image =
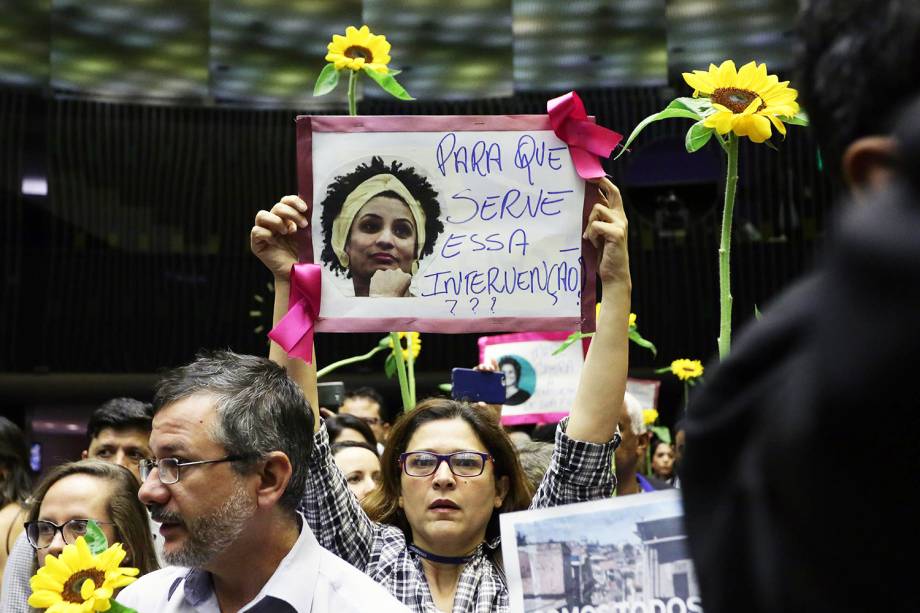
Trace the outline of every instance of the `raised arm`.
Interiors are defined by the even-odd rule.
[[[250,237],[251,250],[273,274],[275,293],[272,323],[276,323],[287,313],[290,290],[290,273],[292,265],[298,262],[296,239],[297,230],[308,227],[308,208],[305,202],[296,195],[284,196],[270,211],[261,210],[257,213]],[[297,359],[290,359],[283,348],[272,340],[268,357],[274,362],[285,367],[290,377],[299,384],[309,402],[314,414],[315,431],[319,430],[320,420],[315,361],[315,354],[312,365]]]
[[[353,565],[363,570],[368,561],[374,538],[375,524],[368,518],[347,486],[347,482],[333,460],[327,435],[320,418],[316,380],[315,355],[313,364],[289,358],[283,348],[272,341],[269,356],[271,360],[286,367],[289,375],[301,386],[313,410],[315,421],[314,449],[311,455],[306,492],[300,507],[320,544]],[[308,227],[307,206],[298,196],[285,196],[268,211],[259,211],[250,235],[251,249],[273,274],[275,289],[273,325],[287,312],[290,285],[289,276],[292,265],[298,261],[295,237],[298,230]]]
[[[628,322],[631,294],[631,282],[627,244],[627,222],[619,190],[607,178],[602,178],[597,184],[601,197],[589,216],[585,236],[596,248],[598,255],[598,273],[602,286],[602,299],[595,334],[586,357],[566,431],[569,437],[585,442],[606,443],[613,439],[624,399],[628,367]]]

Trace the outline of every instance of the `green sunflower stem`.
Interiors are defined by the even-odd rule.
[[[358,78],[357,71],[353,70],[349,70],[348,99],[349,116],[357,116],[356,99],[356,89]]]
[[[737,136],[732,131],[729,135],[727,146],[727,172],[719,254],[720,317],[720,327],[719,336],[717,340],[720,360],[724,360],[730,351],[731,341],[732,307],[732,300],[730,281],[730,259],[733,209],[738,181],[738,161],[739,141]]]
[[[343,366],[354,363],[370,359],[372,356],[386,348],[378,346],[363,355],[355,356],[338,361],[328,365],[322,369],[319,370],[316,375],[318,379],[326,375]]]
[[[684,399],[683,407],[684,411],[684,416],[686,416],[688,406],[689,396],[689,384],[685,381],[683,385],[683,401]]]
[[[410,400],[412,409],[416,404],[416,389],[414,371],[414,349],[411,335],[407,335],[407,375]]]
[[[393,354],[396,360],[397,372],[404,412],[412,409],[414,405],[411,401],[407,377],[407,372],[405,360],[403,353],[401,340],[397,332],[391,332],[390,337],[393,347]]]

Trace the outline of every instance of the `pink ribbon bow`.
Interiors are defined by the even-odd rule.
[[[269,337],[276,342],[292,357],[297,357],[308,363],[312,363],[313,351],[314,323],[319,315],[321,296],[321,266],[313,264],[294,264],[291,273],[291,287],[289,299],[288,311],[285,315],[269,333]]]
[[[560,139],[569,145],[570,153],[579,176],[583,179],[597,179],[606,175],[596,156],[608,157],[623,137],[621,134],[601,126],[589,120],[583,102],[574,91],[547,101],[547,110],[553,130]]]

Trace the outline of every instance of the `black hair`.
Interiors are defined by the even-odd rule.
[[[416,258],[420,259],[432,252],[437,238],[445,227],[439,218],[441,213],[440,205],[437,199],[438,194],[427,179],[419,174],[411,167],[404,167],[402,163],[394,160],[388,165],[383,162],[382,158],[375,156],[370,163],[359,164],[355,170],[345,175],[337,176],[329,186],[325,198],[322,203],[322,227],[325,244],[320,258],[335,274],[351,278],[351,271],[342,267],[332,247],[332,235],[334,222],[343,208],[347,196],[353,192],[356,187],[371,177],[382,174],[391,174],[400,181],[419,203],[425,214],[425,244],[418,246]],[[393,191],[377,194],[402,200],[404,199]]]
[[[309,404],[297,384],[289,378],[284,368],[263,357],[241,355],[228,351],[200,353],[195,361],[168,373],[158,382],[154,402],[155,413],[167,405],[199,393],[213,395],[218,415],[216,431],[209,433],[213,439],[224,447],[227,453],[246,456],[248,460],[232,461],[233,469],[245,475],[260,458],[273,451],[280,451],[287,455],[292,468],[292,474],[278,505],[294,514],[305,493],[309,461],[313,445],[314,417]]]
[[[379,408],[379,415],[381,420],[387,423],[392,424],[394,420],[394,416],[389,412],[382,396],[376,389],[368,386],[363,386],[351,391],[346,392],[344,398],[346,400],[354,398],[359,399],[366,398],[378,404]]]
[[[499,370],[503,365],[508,364],[512,366],[515,372],[516,385],[520,387],[521,370],[522,370],[520,362],[516,359],[512,357],[508,356],[504,356],[499,359],[498,364]]]
[[[130,398],[120,397],[107,401],[94,410],[87,425],[87,437],[94,440],[103,429],[110,428],[116,430],[135,429],[142,430],[149,433],[152,429],[153,405]]]
[[[330,442],[334,444],[344,429],[352,429],[357,431],[365,439],[368,444],[376,447],[376,438],[370,427],[363,421],[354,415],[346,414],[339,414],[325,419],[325,422],[329,437]]]
[[[29,458],[29,451],[21,429],[15,423],[4,417],[0,417],[0,464],[7,469],[7,475],[0,483],[0,508],[14,502],[21,504],[25,502],[31,490],[31,476]]]
[[[920,4],[915,0],[847,0],[807,0],[799,17],[799,71],[797,82],[801,90],[801,101],[809,117],[828,167],[835,174],[840,172],[842,156],[847,146],[858,138],[869,135],[890,133],[898,116],[920,89],[917,71],[912,59],[920,57]]]

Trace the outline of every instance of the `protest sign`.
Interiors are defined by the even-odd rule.
[[[583,362],[583,343],[574,343],[557,355],[551,355],[569,335],[565,332],[532,332],[480,337],[478,341],[481,363],[495,358],[505,376],[506,402],[502,410],[502,421],[503,425],[555,423],[570,412]]]
[[[501,514],[502,551],[507,577],[512,613],[698,613],[703,611],[694,567],[688,553],[679,490],[665,490],[564,506]]]
[[[311,207],[311,226],[300,233],[300,260],[322,265],[321,307],[315,328],[320,331],[374,331],[411,330],[430,332],[593,329],[594,258],[590,243],[582,240],[583,224],[598,193],[578,177],[565,143],[556,137],[546,116],[477,116],[297,117],[299,194]]]
[[[658,398],[661,382],[658,380],[631,378],[627,378],[626,391],[636,397],[639,401],[642,409],[657,409],[658,405]]]

